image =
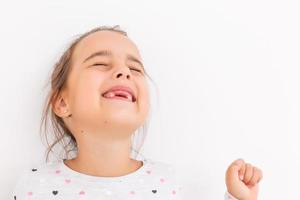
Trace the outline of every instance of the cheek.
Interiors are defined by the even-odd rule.
[[[140,106],[140,110],[146,115],[147,115],[149,110],[150,104],[150,96],[148,86],[146,84],[142,84],[142,85],[139,90],[140,92],[140,103],[139,101]]]
[[[101,95],[100,86],[103,81],[103,77],[96,75],[92,73],[88,73],[84,75],[83,75],[78,79],[74,85],[74,93],[73,97],[75,109],[78,110],[83,109],[87,111],[90,110],[94,110],[92,109],[88,109],[88,107],[93,107],[100,104],[99,103],[100,95]]]

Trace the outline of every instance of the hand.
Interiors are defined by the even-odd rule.
[[[228,168],[226,172],[226,183],[227,191],[233,196],[239,200],[257,200],[259,187],[258,188],[258,184],[262,178],[262,171],[258,168],[254,166],[253,166],[249,163],[245,163],[243,159],[238,159],[232,163],[231,164]]]

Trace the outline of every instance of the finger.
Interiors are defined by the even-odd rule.
[[[257,182],[260,182],[262,179],[263,178],[263,174],[261,169],[257,168],[257,172],[259,177]]]
[[[258,168],[254,167],[253,168],[253,175],[250,180],[248,184],[250,185],[254,185],[257,184],[260,178],[260,173]]]
[[[242,181],[246,184],[248,184],[248,183],[252,177],[253,175],[253,168],[251,164],[250,163],[246,163],[246,170],[244,176],[244,180]]]

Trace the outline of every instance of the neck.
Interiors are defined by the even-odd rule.
[[[78,151],[77,157],[64,163],[70,167],[77,171],[87,174],[95,176],[120,176],[125,175],[134,171],[141,167],[142,163],[138,161],[134,160],[130,158],[131,146],[131,137],[125,137],[126,135],[131,136],[131,134],[125,133],[118,133],[118,135],[123,137],[116,137],[116,133],[107,133],[107,131],[105,135],[109,135],[111,137],[103,137],[103,133],[99,134],[84,133],[80,134],[80,137],[76,137],[77,141]]]

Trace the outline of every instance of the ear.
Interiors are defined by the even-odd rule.
[[[69,106],[67,102],[67,95],[62,90],[58,95],[56,99],[54,99],[51,103],[52,105],[52,109],[55,114],[60,117],[65,118],[69,116],[70,115],[70,111]]]

